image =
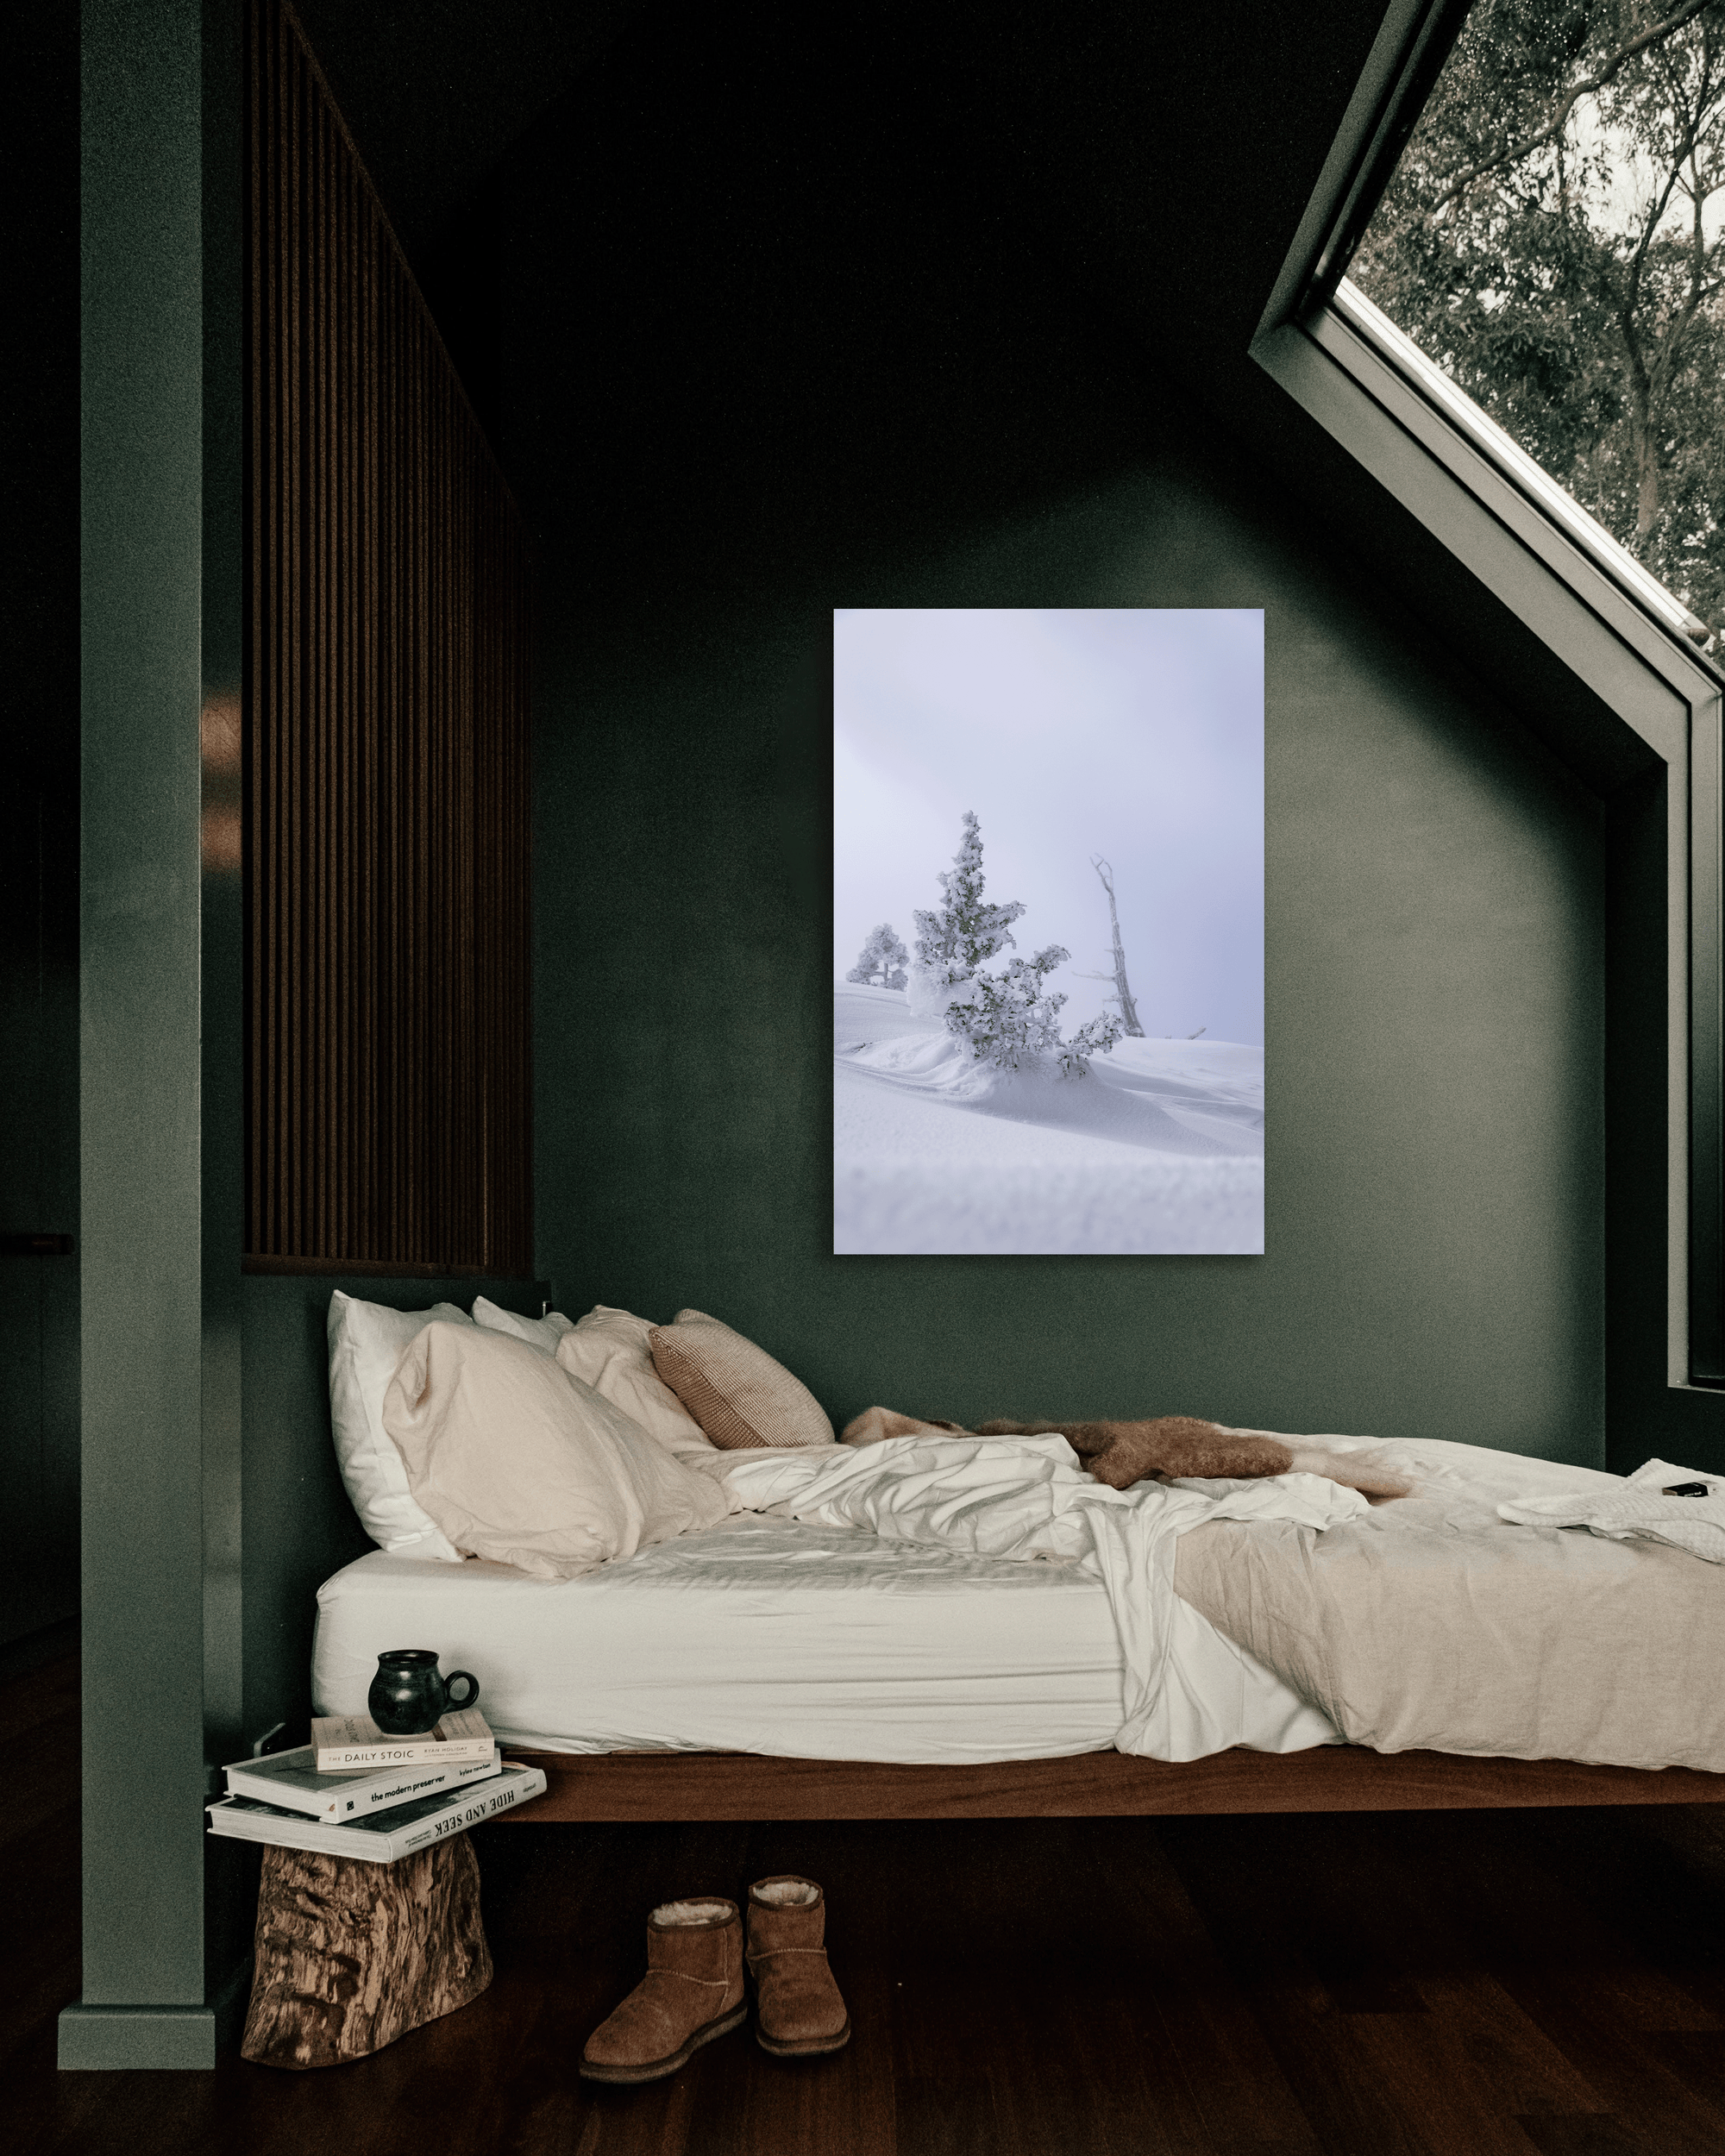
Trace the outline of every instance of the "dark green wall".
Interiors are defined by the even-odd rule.
[[[1667,780],[1662,770],[1617,791],[1609,804],[1607,1156],[1609,1163],[1607,1273],[1608,1466],[1626,1475],[1653,1457],[1714,1473],[1725,1471],[1725,1395],[1670,1382],[1667,1239],[1669,1219],[1668,1016],[1658,923],[1667,901]]]
[[[1276,1427],[1434,1436],[1603,1463],[1603,814],[1595,801],[1405,622],[1381,617],[1302,546],[1296,524],[1246,500],[1199,457],[1174,451],[1063,511],[1001,524],[976,542],[862,581],[812,566],[810,602],[772,625],[741,621],[729,643],[666,627],[627,665],[586,672],[577,639],[549,640],[541,697],[537,1049],[540,1262],[571,1313],[602,1300],[662,1317],[693,1303],[755,1335],[800,1373],[839,1420],[875,1400],[963,1420],[1000,1412],[1193,1413]],[[1263,1258],[837,1259],[831,1255],[826,606],[835,592],[850,604],[1264,606],[1266,611],[1268,1223]]]
[[[837,79],[735,23],[664,45],[630,33],[498,176],[503,456],[537,533],[540,561],[536,975],[539,1266],[572,1314],[599,1300],[662,1317],[693,1304],[750,1332],[795,1368],[841,1420],[875,1400],[934,1413],[1188,1411],[1289,1428],[1438,1435],[1596,1462],[1603,1457],[1604,821],[1599,805],[1411,620],[1376,599],[1371,565],[1332,551],[1322,520],[1276,492],[998,210],[962,67],[854,49]],[[1268,1254],[1259,1259],[835,1259],[830,1253],[829,614],[834,605],[1264,606],[1268,674]]]

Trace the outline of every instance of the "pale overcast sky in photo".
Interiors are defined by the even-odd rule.
[[[967,808],[979,816],[988,901],[1024,901],[1016,945],[992,965],[1060,943],[1072,953],[1051,983],[1068,993],[1063,1031],[1099,1012],[1112,984],[1076,976],[1111,971],[1109,909],[1090,857],[1100,853],[1113,864],[1129,984],[1145,1032],[1263,1044],[1264,615],[1258,610],[851,610],[835,612],[835,980],[842,981],[875,924],[888,920],[913,949],[914,908],[939,903],[938,872],[951,866]]]

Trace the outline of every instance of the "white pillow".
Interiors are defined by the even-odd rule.
[[[342,1481],[365,1531],[383,1548],[459,1564],[460,1553],[413,1499],[399,1454],[386,1432],[382,1414],[384,1397],[403,1351],[434,1319],[470,1326],[470,1319],[454,1304],[440,1303],[427,1310],[405,1312],[354,1299],[338,1289],[332,1294],[328,1319],[332,1430]]]
[[[560,1313],[550,1312],[539,1319],[526,1319],[498,1307],[482,1296],[475,1299],[472,1307],[472,1318],[476,1326],[498,1331],[539,1347],[546,1353],[555,1354],[561,1338],[573,1329],[571,1321]]]
[[[383,1413],[415,1498],[458,1548],[549,1581],[571,1578],[641,1547],[712,1525],[732,1508],[728,1492],[713,1478],[677,1461],[618,1410],[532,1344],[496,1330],[433,1322],[408,1346],[386,1393]]]
[[[654,1368],[649,1337],[651,1323],[623,1310],[598,1306],[559,1339],[555,1351],[562,1368],[599,1393],[675,1454],[714,1456],[718,1451]]]

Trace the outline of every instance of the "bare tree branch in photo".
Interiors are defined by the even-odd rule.
[[[1112,975],[1098,974],[1082,975],[1076,977],[1113,981],[1114,999],[1119,1005],[1126,1036],[1145,1038],[1127,981],[1111,865],[1101,856],[1093,856],[1091,862],[1107,895],[1112,924],[1113,969]]]

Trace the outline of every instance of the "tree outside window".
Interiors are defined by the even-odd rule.
[[[1477,0],[1348,273],[1353,282],[1709,628],[1716,648],[1725,628],[1725,0]]]

